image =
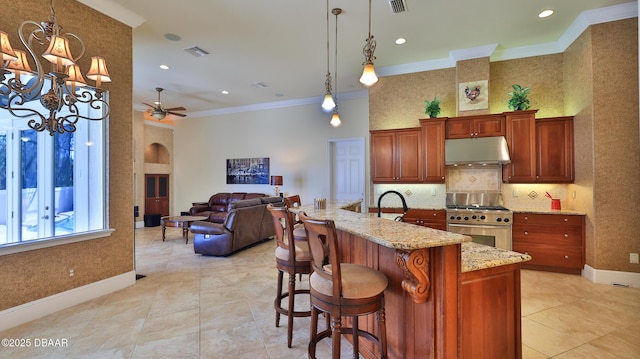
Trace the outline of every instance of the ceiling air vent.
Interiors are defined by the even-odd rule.
[[[393,13],[396,14],[400,13],[405,12],[407,11],[406,7],[405,0],[389,0],[389,4]]]
[[[193,47],[184,49],[184,51],[196,57],[201,57],[209,54],[210,53],[196,46]]]

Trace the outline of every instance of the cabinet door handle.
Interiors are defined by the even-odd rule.
[[[523,233],[526,235],[528,235],[528,232],[526,231]]]
[[[566,254],[564,257],[565,259],[569,259],[569,258]]]
[[[525,250],[524,254],[528,255],[530,254],[526,251]]]
[[[564,221],[567,222],[568,222],[568,218],[564,218]]]
[[[564,235],[565,238],[568,238],[569,236],[566,232]]]
[[[437,213],[434,213],[433,216],[436,217],[437,215]]]
[[[525,215],[524,220],[528,220],[528,217],[526,216]]]

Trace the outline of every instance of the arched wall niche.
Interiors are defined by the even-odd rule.
[[[144,154],[144,163],[170,164],[170,155],[169,151],[165,146],[161,144],[156,142],[148,145],[145,149]]]

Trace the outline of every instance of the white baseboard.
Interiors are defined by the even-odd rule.
[[[596,269],[586,264],[582,272],[582,276],[595,283],[613,285],[620,285],[638,288],[640,288],[640,273],[605,270]]]
[[[126,273],[53,295],[1,311],[0,312],[0,331],[14,327],[70,307],[99,297],[108,294],[135,284],[136,278],[135,272],[131,271]]]
[[[143,228],[144,226],[144,221],[136,221],[135,224],[135,228]]]

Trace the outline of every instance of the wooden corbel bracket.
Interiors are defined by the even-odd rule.
[[[402,282],[402,287],[413,299],[414,303],[423,303],[427,301],[429,294],[430,285],[429,272],[429,253],[428,249],[419,249],[410,251],[402,250],[396,250],[395,255],[397,265],[404,271],[406,278]]]

